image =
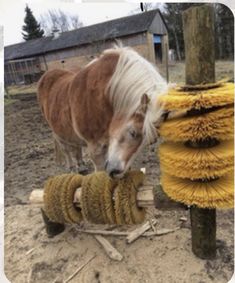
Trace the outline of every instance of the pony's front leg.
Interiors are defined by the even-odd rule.
[[[75,162],[76,172],[80,173],[81,174],[86,174],[88,173],[88,169],[86,165],[84,164],[87,162],[85,162],[87,158],[85,151],[84,146],[80,145],[82,146],[78,146],[76,150],[75,158]]]

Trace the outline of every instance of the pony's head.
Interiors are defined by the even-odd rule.
[[[167,92],[167,84],[156,69],[146,60],[133,50],[128,48],[117,48],[116,50],[119,54],[118,62],[114,73],[107,86],[107,90],[113,109],[114,114],[109,127],[109,139],[106,156],[105,169],[111,177],[121,177],[128,169],[144,144],[153,142],[156,138],[156,126],[162,118],[163,111],[158,102],[158,97]]]
[[[146,139],[146,133],[144,127],[145,118],[148,106],[149,100],[148,95],[144,94],[141,99],[138,107],[134,113],[128,118],[124,116],[120,115],[115,115],[111,123],[109,131],[109,145],[105,167],[106,171],[108,172],[111,177],[121,177],[125,173],[140,150]]]

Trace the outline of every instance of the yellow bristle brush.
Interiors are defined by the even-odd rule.
[[[233,104],[234,100],[234,84],[230,83],[225,83],[220,86],[215,88],[196,91],[191,90],[189,91],[183,90],[179,88],[173,88],[169,90],[168,94],[160,97],[160,103],[166,111],[172,111],[181,109],[187,110],[194,109],[209,108],[217,106],[222,106],[229,105]]]
[[[234,204],[234,196],[233,192],[234,186],[234,179],[233,173],[224,176],[216,180],[212,180],[208,182],[194,181],[186,179],[179,178],[166,174],[162,174],[161,181],[163,189],[168,196],[172,199],[183,203],[187,205],[196,205],[202,208],[232,208]]]
[[[170,120],[165,121],[161,126],[159,130],[159,134],[167,141],[180,142],[184,142],[188,140],[194,141],[206,139],[212,137],[222,141],[225,140],[233,139],[234,133],[234,107],[230,106],[204,114],[198,115],[199,116],[174,118]]]
[[[160,145],[159,150],[159,155],[161,167],[162,171],[178,177],[185,178],[194,179],[205,178],[215,178],[223,175],[233,171],[234,163],[234,145],[233,141],[224,141],[213,147],[207,148],[198,148],[186,147],[184,144],[167,142]]]

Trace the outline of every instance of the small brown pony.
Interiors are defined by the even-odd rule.
[[[91,62],[77,73],[63,70],[53,70],[46,72],[40,80],[38,87],[38,98],[41,109],[52,131],[57,148],[64,152],[68,162],[76,161],[78,163],[81,158],[81,144],[86,144],[88,152],[96,170],[106,170],[113,177],[120,177],[125,173],[144,144],[151,142],[156,138],[156,126],[161,119],[163,112],[158,103],[159,96],[167,92],[167,84],[154,67],[137,53],[131,49],[117,47],[103,52],[100,57]]]

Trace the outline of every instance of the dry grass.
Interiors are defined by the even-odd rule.
[[[226,78],[233,79],[234,77],[234,62],[232,61],[216,61],[216,65],[215,69],[216,73],[216,80],[218,80]],[[174,64],[170,64],[169,67],[169,82],[174,83],[184,83],[185,81],[185,63],[183,62],[177,62]],[[166,77],[165,65],[159,65],[158,67],[161,74],[165,77]]]
[[[7,87],[7,94],[5,88],[4,99],[4,104],[5,106],[15,102],[16,101],[18,101],[15,99],[15,95],[22,94],[36,93],[37,85],[37,83],[34,83],[30,85],[24,85],[16,86],[18,85],[12,86]]]
[[[32,93],[36,92],[37,87],[37,83],[35,83],[28,85],[12,86],[7,87],[7,90],[9,94],[10,95],[23,94]]]
[[[5,106],[15,102],[16,100],[15,99],[7,98],[4,97],[4,104]]]

